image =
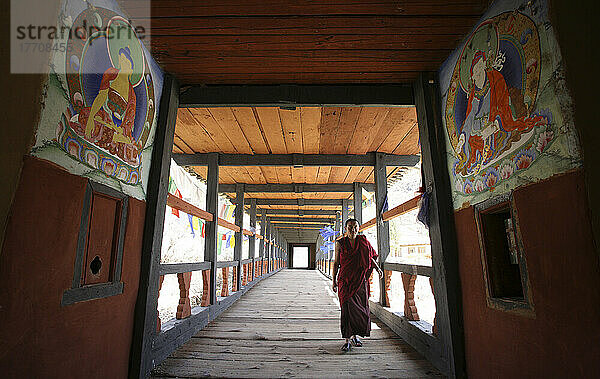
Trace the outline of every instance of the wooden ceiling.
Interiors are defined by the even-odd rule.
[[[151,5],[151,48],[153,56],[165,71],[172,73],[184,84],[265,84],[402,83],[412,82],[420,71],[435,71],[477,21],[489,4],[490,0],[465,0],[457,1],[435,0],[317,0],[313,1],[279,0],[266,1],[260,0],[152,0]],[[135,20],[136,6],[146,6],[145,2],[133,2],[125,7]]]
[[[200,153],[213,152],[251,154],[363,154],[374,151],[403,155],[416,155],[420,151],[415,107],[304,107],[287,110],[274,107],[222,107],[218,108],[180,108],[176,124],[173,153]],[[294,183],[322,184],[333,183],[373,182],[373,168],[360,166],[354,167],[280,167],[259,166],[225,167],[219,169],[219,183],[285,184]],[[313,193],[303,198],[341,198],[339,193]],[[201,166],[193,168],[202,178],[206,179],[206,167]],[[389,166],[387,175],[393,175],[398,169]],[[269,198],[271,194],[253,194],[253,197]]]

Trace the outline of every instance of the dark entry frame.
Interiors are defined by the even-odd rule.
[[[287,267],[291,269],[308,270],[312,270],[316,269],[316,243],[288,243],[288,257],[289,267]],[[293,249],[296,247],[308,247],[308,266],[305,268],[293,268]]]
[[[445,157],[445,140],[441,123],[439,92],[435,83],[436,74],[422,74],[413,85],[334,85],[212,86],[193,86],[180,89],[176,79],[167,73],[165,78],[160,107],[149,179],[138,297],[136,305],[130,364],[130,377],[146,377],[154,365],[151,354],[157,313],[159,267],[169,171],[177,110],[181,106],[278,106],[282,107],[321,106],[417,106],[424,176],[427,189],[431,192],[431,224],[430,231],[436,300],[438,335],[433,341],[436,346],[432,350],[437,354],[427,356],[434,365],[451,377],[464,377],[465,373],[461,299],[456,242],[450,187]],[[407,335],[405,339],[409,342],[416,337]],[[387,227],[387,222],[381,222],[381,228]]]

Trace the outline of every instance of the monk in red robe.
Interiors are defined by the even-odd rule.
[[[337,291],[341,308],[341,332],[345,342],[341,349],[345,352],[350,351],[352,345],[359,347],[363,345],[358,336],[369,336],[371,328],[369,305],[368,300],[370,291],[369,284],[369,278],[374,267],[381,277],[383,273],[375,260],[379,256],[364,235],[358,235],[359,226],[357,219],[350,219],[345,223],[346,235],[335,242],[335,259],[333,271],[333,290]]]

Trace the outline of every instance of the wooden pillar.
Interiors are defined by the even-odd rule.
[[[442,124],[441,105],[439,88],[435,81],[430,81],[428,76],[422,73],[414,84],[414,92],[421,148],[422,168],[425,179],[423,185],[430,194],[430,224],[429,231],[431,243],[434,289],[435,287],[436,320],[438,331],[437,337],[444,346],[445,359],[448,363],[447,375],[459,377],[466,376],[461,292],[458,265],[458,253],[450,183],[446,155],[445,130]]]
[[[261,217],[260,224],[261,234],[263,238],[260,240],[259,245],[259,274],[260,276],[264,275],[263,262],[264,257],[265,253],[266,233],[266,212],[263,210]]]
[[[217,278],[217,254],[218,208],[218,182],[219,174],[218,153],[209,153],[208,157],[207,178],[206,211],[214,215],[213,221],[205,223],[205,261],[211,263],[210,275],[210,279],[209,283],[210,287],[209,294],[210,304],[216,304],[217,300],[216,292]]]
[[[360,226],[362,223],[362,183],[354,182],[354,191],[353,195],[354,209],[354,217],[358,222]]]
[[[161,320],[158,313],[157,314],[157,319],[156,317],[157,323],[157,333],[160,332],[161,328]],[[160,295],[160,290],[161,290],[164,279],[164,275],[160,275],[159,280],[159,287],[158,289],[159,293],[159,297]]]
[[[241,288],[242,284],[242,244],[243,230],[244,200],[244,185],[239,183],[235,184],[236,190],[236,205],[234,213],[235,217],[235,223],[240,229],[240,231],[235,233],[234,260],[238,261],[238,266],[237,275],[233,279],[236,283],[237,288]]]
[[[256,238],[254,234],[256,233],[256,199],[252,198],[250,205],[250,229],[253,233],[253,235],[249,237],[249,258],[254,259],[256,255]],[[250,274],[250,281],[252,281],[256,275],[256,271],[255,267],[254,260],[252,262],[252,268]]]
[[[229,296],[229,267],[223,267],[222,270],[222,281],[221,296],[224,297]]]
[[[201,301],[201,307],[205,307],[210,305],[210,292],[211,284],[210,286],[211,278],[211,271],[210,269],[208,270],[203,270],[202,272],[203,286],[203,291]]]
[[[434,314],[434,317],[432,329],[432,333],[435,335],[437,335],[437,327],[436,318],[436,314]],[[431,277],[429,277],[429,281],[432,293],[435,300],[435,296],[433,278]],[[437,314],[437,311],[436,312]]]
[[[179,101],[179,85],[176,79],[170,74],[165,74],[159,110],[150,165],[148,178],[141,260],[140,264],[139,289],[134,314],[134,326],[129,365],[129,377],[140,378],[145,378],[152,368],[152,345],[156,332],[156,327],[159,279],[159,271],[165,213],[168,190],[168,181],[175,126]]]
[[[415,321],[419,321],[419,317],[414,297],[415,282],[417,277],[415,274],[401,273],[401,275],[404,291],[405,298],[404,305],[404,315],[408,320]]]
[[[384,205],[387,209],[387,178],[386,167],[382,153],[375,153],[375,163],[374,172],[375,186],[376,208],[377,245],[377,249],[380,268],[386,260],[390,250],[389,233],[389,222],[383,221],[382,214],[386,209],[384,211]],[[382,276],[380,279],[380,302],[382,306],[386,307],[390,305],[386,302],[385,293],[385,280]]]
[[[271,271],[271,267],[270,263],[271,261],[272,247],[272,225],[270,219],[267,219],[267,232],[268,244],[266,245],[266,249],[265,256],[267,260],[267,273]]]
[[[177,307],[176,318],[179,319],[183,319],[189,317],[191,314],[191,305],[189,297],[189,291],[192,273],[193,272],[186,272],[184,273],[178,273],[177,275],[180,293],[180,297],[179,302]]]
[[[346,221],[349,219],[349,200],[347,199],[343,199],[342,202],[342,210],[341,217],[342,215],[341,224],[341,229],[343,233],[345,230]]]

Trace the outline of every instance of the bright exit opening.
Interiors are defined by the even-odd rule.
[[[308,268],[308,258],[309,252],[308,247],[304,246],[300,247],[294,247],[293,250],[293,268]]]

